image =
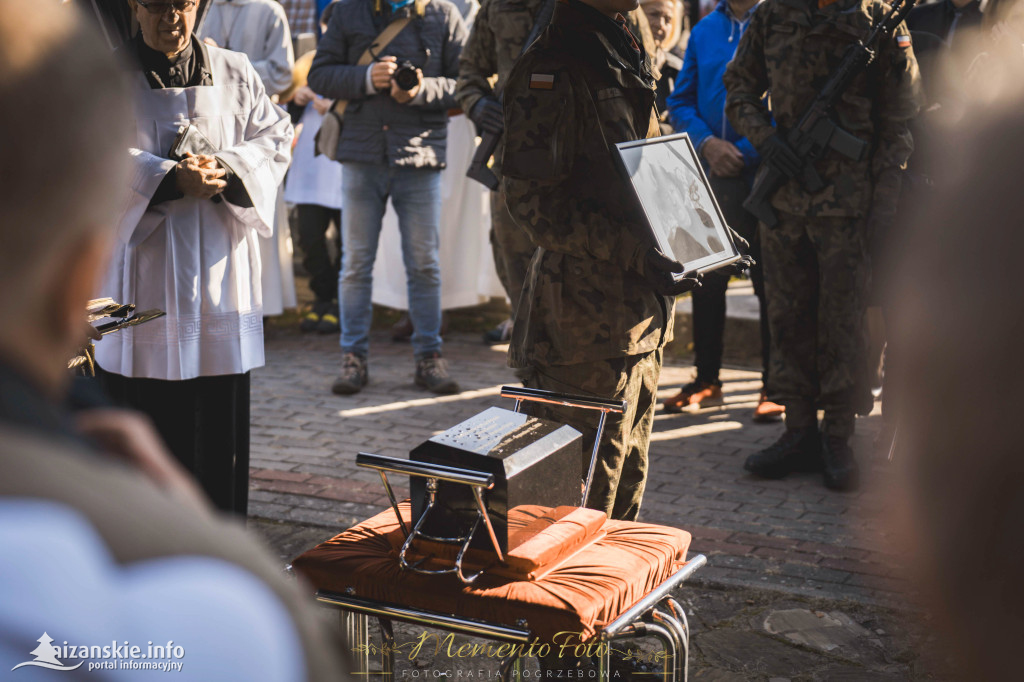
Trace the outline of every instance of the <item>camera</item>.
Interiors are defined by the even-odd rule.
[[[403,60],[398,65],[398,67],[392,75],[393,80],[401,90],[409,91],[416,87],[419,81],[416,67],[408,60]]]

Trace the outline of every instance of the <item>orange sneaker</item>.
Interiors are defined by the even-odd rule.
[[[722,387],[719,383],[699,382],[695,381],[683,386],[678,394],[668,399],[663,403],[664,411],[670,413],[679,413],[688,408],[693,409],[722,405],[723,401]]]
[[[772,402],[767,399],[766,393],[761,392],[759,402],[753,414],[753,421],[761,423],[773,422],[783,417],[785,413],[785,407],[776,403]]]

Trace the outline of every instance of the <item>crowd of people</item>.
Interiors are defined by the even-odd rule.
[[[263,363],[262,321],[295,301],[290,234],[294,230],[315,299],[300,328],[340,335],[341,369],[330,390],[346,396],[368,384],[372,304],[382,262],[405,266],[406,334],[415,353],[414,382],[435,394],[459,392],[442,352],[442,280],[482,259],[442,264],[446,244],[489,231],[493,266],[510,304],[510,318],[485,338],[510,344],[508,362],[528,387],[625,400],[630,410],[609,423],[591,504],[618,518],[636,518],[642,498],[663,348],[672,339],[675,296],[692,291],[695,378],[661,405],[667,413],[719,404],[729,278],[748,270],[760,308],[762,387],[754,421],[786,421],[780,440],[748,458],[744,467],[755,476],[778,479],[793,471],[821,471],[827,487],[848,491],[858,485],[857,460],[850,445],[857,415],[872,410],[870,368],[881,364],[868,354],[866,308],[885,304],[870,280],[906,196],[925,191],[930,170],[920,151],[908,172],[913,127],[955,108],[963,77],[987,58],[974,34],[988,30],[977,2],[945,0],[915,9],[873,48],[877,56],[833,106],[836,125],[868,150],[853,160],[833,151],[812,162],[799,157],[788,133],[850,47],[884,19],[883,6],[869,3],[847,13],[845,0],[820,5],[729,0],[695,8],[674,0],[588,2],[540,0],[452,4],[438,0],[210,0],[129,3],[140,32],[112,45],[136,75],[133,199],[121,205],[115,260],[102,289],[115,298],[166,311],[167,318],[97,343],[97,375],[110,399],[148,414],[172,452],[221,508],[244,514],[247,503],[249,372]],[[686,132],[743,261],[704,272],[687,272],[659,249],[611,150],[614,143]],[[771,227],[744,206],[756,177],[769,168],[787,178],[771,197]],[[487,168],[496,181],[491,192],[465,176],[475,135],[498,140]],[[592,439],[595,433],[570,413],[545,406],[536,413],[576,425]],[[929,89],[927,102],[913,44],[919,43]],[[896,409],[888,408],[883,441],[895,433]],[[397,237],[378,258],[389,220]],[[610,70],[593,67],[604,58],[616,62]]]
[[[80,603],[48,601],[77,636],[119,639],[156,620],[208,634],[188,653],[205,671],[245,664],[250,677],[329,679],[346,665],[333,636],[272,558],[213,508],[245,517],[247,506],[250,371],[263,365],[263,316],[294,304],[288,204],[295,208],[297,239],[317,298],[303,326],[310,331],[341,333],[341,373],[331,389],[341,395],[359,392],[367,383],[374,265],[389,202],[395,214],[406,276],[415,383],[434,393],[456,393],[441,347],[445,181],[453,109],[460,106],[477,133],[502,136],[491,167],[499,183],[488,200],[481,188],[452,214],[486,210],[496,271],[511,303],[511,321],[488,336],[508,343],[510,363],[527,387],[627,401],[606,426],[588,505],[629,521],[640,514],[664,346],[671,340],[675,297],[691,291],[694,298],[696,379],[663,405],[668,412],[720,402],[725,288],[749,258],[706,273],[688,272],[659,249],[614,156],[613,146],[673,132],[687,132],[703,164],[736,246],[757,264],[750,272],[762,311],[763,391],[754,418],[785,416],[779,441],[748,458],[752,475],[778,479],[794,471],[822,471],[826,487],[848,491],[857,487],[854,417],[872,409],[865,315],[870,302],[893,325],[893,349],[886,355],[886,425],[905,439],[909,463],[934,450],[949,479],[928,473],[913,479],[919,512],[941,508],[960,539],[971,539],[949,480],[971,482],[969,499],[986,510],[993,499],[1018,520],[1020,464],[1000,458],[1000,481],[964,464],[965,433],[985,433],[987,414],[980,406],[955,426],[946,401],[937,401],[924,388],[954,389],[993,370],[993,362],[1018,362],[995,315],[973,304],[991,291],[973,282],[965,294],[957,286],[962,272],[987,274],[979,283],[1012,272],[1013,249],[977,250],[978,239],[1014,241],[999,202],[1019,202],[1011,186],[1021,157],[991,132],[1019,125],[1019,111],[980,117],[963,173],[940,141],[962,124],[971,107],[1020,84],[1024,37],[1022,2],[941,0],[914,10],[876,45],[867,71],[856,76],[830,112],[837,126],[864,144],[864,155],[829,151],[809,166],[788,135],[849,47],[867,36],[889,10],[878,0],[722,0],[689,29],[694,12],[675,0],[127,0],[126,3],[0,1],[0,93],[47,106],[10,108],[2,127],[4,212],[0,299],[0,516],[8,561],[19,580],[5,581],[0,648],[6,658],[20,654],[11,643],[42,631],[35,609],[55,582],[88,594],[168,594],[168,599],[125,601],[103,623],[78,611]],[[82,344],[86,300],[99,293],[167,315],[96,343],[97,382],[70,382],[65,361]],[[743,207],[758,171],[771,167],[785,176],[771,200],[775,225],[757,224]],[[1020,553],[1004,554],[1006,519],[978,514],[993,530],[985,548],[1003,576],[1014,576]],[[948,310],[971,322],[962,338],[931,352],[924,334]],[[960,186],[984,200],[985,230],[964,236],[971,221]],[[947,297],[924,303],[907,295],[917,277]],[[922,554],[939,558],[939,525],[925,525]],[[576,415],[552,405],[538,405],[534,414],[576,425]],[[63,3],[87,10],[109,5],[100,31]],[[40,552],[38,534],[58,539],[68,562]],[[956,590],[955,573],[930,573],[940,595]],[[978,590],[989,613],[1001,613],[1000,592]],[[998,393],[1003,402],[980,404],[1003,415],[1015,396]],[[927,228],[945,228],[926,250]],[[993,437],[993,453],[1013,448]]]

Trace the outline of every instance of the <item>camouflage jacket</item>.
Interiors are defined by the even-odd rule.
[[[456,97],[463,111],[469,112],[481,97],[501,92],[514,64],[521,54],[523,46],[534,25],[538,13],[545,0],[483,0],[475,19],[469,37],[460,57]],[[498,80],[491,81],[496,74]]]
[[[521,54],[525,42],[532,30],[544,0],[483,0],[475,19],[469,37],[460,57],[458,78],[455,95],[463,111],[468,113],[482,97],[500,95],[514,64]],[[627,23],[632,33],[641,38],[647,54],[652,54],[655,48],[652,35],[644,13],[639,9],[629,13]],[[496,160],[500,160],[501,147],[496,152]]]
[[[837,0],[821,8],[812,0],[767,0],[758,7],[723,78],[727,91],[726,113],[734,128],[759,148],[773,132],[772,115],[780,129],[793,127],[852,43],[867,37],[872,27],[887,13],[889,7],[879,0]],[[776,193],[771,202],[776,209],[800,216],[867,216],[872,209],[878,214],[894,215],[899,191],[900,173],[914,147],[908,124],[918,111],[920,99],[920,77],[907,28],[901,22],[893,37],[878,46],[876,60],[853,81],[835,108],[835,122],[846,131],[870,144],[870,152],[863,161],[853,161],[831,149],[814,165],[826,182],[825,188],[814,194],[804,191],[796,180],[791,180]],[[771,114],[763,101],[766,91],[770,94]]]
[[[512,69],[505,92],[504,189],[510,214],[538,246],[527,275],[508,357],[512,366],[565,365],[646,353],[658,348],[671,338],[672,300],[655,294],[641,277],[645,254],[654,242],[627,178],[617,165],[613,144],[657,135],[654,82],[646,54],[623,42],[629,37],[615,22],[576,0],[558,4],[551,25]]]

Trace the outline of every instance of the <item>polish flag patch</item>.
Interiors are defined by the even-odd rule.
[[[910,35],[898,35],[896,39],[897,46],[903,49],[907,49],[911,47],[912,41]]]
[[[532,73],[530,79],[529,88],[531,89],[552,90],[554,86],[555,74],[550,74]]]

